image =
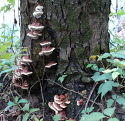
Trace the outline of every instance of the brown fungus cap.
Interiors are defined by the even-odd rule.
[[[51,62],[49,63],[44,67],[46,68],[50,68],[58,63],[52,62]]]
[[[53,52],[55,48],[54,47],[46,46],[44,47],[43,47],[41,52],[39,52],[40,57],[41,56],[44,55],[48,56]]]
[[[49,41],[44,41],[39,44],[42,46],[47,46],[51,45],[51,42]]]
[[[45,28],[44,27],[41,23],[34,21],[36,22],[31,23],[33,24],[28,25],[29,30],[36,30],[41,31]]]

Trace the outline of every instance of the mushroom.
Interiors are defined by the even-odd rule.
[[[40,18],[43,13],[43,11],[35,11],[34,10],[33,15],[35,18]]]
[[[53,52],[55,48],[54,47],[46,46],[47,47],[43,47],[41,52],[39,52],[40,57],[41,56],[44,55],[48,56]]]
[[[39,31],[34,31],[36,30],[32,31],[34,35],[35,34],[39,36],[42,36],[42,33]]]
[[[56,100],[60,100],[58,95],[55,95],[54,98],[54,102]]]
[[[81,99],[77,101],[77,105],[79,106],[84,104],[84,103],[83,99]]]
[[[58,113],[57,109],[53,106],[53,102],[49,102],[48,105],[49,107],[57,113]]]
[[[26,80],[24,81],[22,86],[26,86],[25,87],[30,85],[28,84],[27,80]]]
[[[21,61],[28,63],[31,63],[33,61],[31,60],[29,55],[26,55],[22,57]]]
[[[43,9],[43,6],[39,4],[35,9],[35,11],[41,11],[42,13]]]
[[[12,81],[14,85],[14,86],[19,87],[20,87],[20,85],[19,80],[15,79],[12,80]]]
[[[60,104],[61,109],[62,108],[66,108],[67,107],[65,103],[61,103],[63,104]]]
[[[53,104],[54,108],[58,111],[62,111],[64,109],[62,107],[55,102],[53,102]]]
[[[38,35],[33,33],[32,31],[28,33],[27,36],[31,37],[33,39],[37,39],[38,37]]]
[[[52,43],[48,41],[44,41],[39,44],[42,46],[48,46]]]
[[[31,23],[33,24],[28,25],[29,30],[36,30],[41,31],[45,28],[44,27],[41,23],[34,21],[36,22]]]
[[[23,89],[28,89],[30,87],[26,86],[20,86],[22,90]]]
[[[52,62],[51,62],[49,63],[44,67],[46,68],[50,68],[58,63]]]

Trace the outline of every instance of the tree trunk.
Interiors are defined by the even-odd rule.
[[[26,35],[29,31],[27,26],[36,20],[33,16],[34,9],[37,5],[37,2],[33,0],[20,0],[21,12],[21,46],[28,47],[28,52],[30,52],[31,57],[33,61],[33,66],[34,74],[30,77],[31,81],[31,85],[35,83],[38,79],[38,75],[41,80],[43,94],[47,103],[53,100],[54,95],[58,95],[68,93],[70,98],[71,102],[66,109],[68,118],[73,118],[77,115],[81,108],[76,105],[77,100],[83,97],[77,93],[72,92],[67,90],[52,82],[44,79],[49,79],[59,84],[64,86],[70,90],[73,90],[80,93],[84,90],[86,90],[88,96],[92,90],[93,84],[91,77],[91,72],[85,68],[88,63],[93,63],[89,59],[91,55],[98,55],[109,51],[109,47],[108,43],[109,39],[108,28],[108,23],[110,8],[110,0],[93,0],[95,1],[87,0],[38,0],[43,5],[44,9],[44,13],[41,18],[37,20],[42,23],[45,28],[43,31],[43,35],[36,40],[32,40],[31,38]],[[39,43],[46,40],[52,42],[52,47],[56,48],[53,53],[49,56],[39,56],[39,52],[41,51],[41,47]],[[57,65],[49,69],[44,69],[45,65],[52,61],[57,62]],[[58,78],[63,75],[67,75],[67,76],[62,84],[58,81]],[[35,89],[40,90],[40,86],[36,85],[30,90],[35,93],[37,92],[33,90]],[[93,92],[92,100],[96,97],[96,92]],[[47,107],[46,110],[52,113],[53,111]],[[77,119],[81,118],[78,114]],[[52,120],[50,116],[49,118],[50,121]]]

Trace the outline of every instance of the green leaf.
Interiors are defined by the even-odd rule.
[[[35,121],[39,121],[39,119],[35,117],[34,119]]]
[[[117,98],[116,101],[117,102],[120,104],[121,104],[125,105],[125,98],[121,97],[119,98]]]
[[[112,97],[114,100],[117,99],[117,95],[112,95]]]
[[[107,106],[108,108],[111,107],[114,102],[114,100],[113,99],[109,99],[107,102]]]
[[[29,111],[29,105],[31,104],[27,103],[25,105],[21,110],[25,111]]]
[[[111,80],[112,79],[111,74],[112,73],[106,73],[101,75],[99,74],[101,73],[98,72],[94,73],[94,74],[91,78],[95,81],[97,82],[98,81],[106,80],[107,79]]]
[[[10,101],[6,104],[9,106],[14,106],[16,104],[14,102]]]
[[[105,73],[108,73],[113,72],[118,70],[118,68],[114,68],[112,69],[107,69],[101,72]]]
[[[17,95],[14,99],[14,102],[17,103],[19,99],[19,97]]]
[[[11,58],[12,54],[10,53],[6,53],[2,55],[1,58],[4,59],[8,59],[9,60]]]
[[[120,121],[116,118],[111,118],[106,121]]]
[[[53,118],[54,121],[59,121],[61,117],[61,115],[54,115]]]
[[[15,65],[13,68],[9,69],[7,69],[1,72],[0,75],[0,76],[4,73],[9,72],[17,68]]]
[[[116,84],[112,81],[105,81],[107,82],[103,83],[99,86],[98,93],[101,93],[101,99],[108,91],[112,90],[112,87]]]
[[[120,10],[117,12],[117,16],[118,14],[120,16],[125,14],[125,11],[124,10]]]
[[[25,99],[21,99],[17,102],[20,103],[27,103],[29,102]]]
[[[22,121],[27,121],[30,114],[29,113],[25,113],[27,114],[23,115],[23,117]]]
[[[120,50],[122,51],[115,52],[111,52],[111,55],[114,57],[121,58],[125,59],[125,50]]]
[[[110,117],[113,115],[116,108],[114,107],[112,108],[107,108],[104,110],[104,114]]]
[[[59,77],[58,80],[59,81],[62,83],[67,75],[62,75],[62,77]]]
[[[80,121],[99,121],[99,120],[104,118],[107,117],[102,114],[103,113],[98,112],[94,112],[89,115],[84,115],[81,119]]]
[[[29,112],[32,113],[36,111],[39,111],[41,109],[37,108],[32,108],[32,110],[31,108]]]
[[[112,75],[113,80],[117,78],[119,74],[120,76],[120,73],[118,72],[113,72]]]
[[[2,45],[2,47],[0,49],[0,53],[2,53],[6,51],[7,50],[7,46],[6,45]]]
[[[91,108],[87,108],[86,111],[88,113],[92,112],[94,108],[95,107],[89,107]]]
[[[110,56],[110,54],[108,53],[104,53],[101,57],[100,55],[97,61],[102,60],[104,58],[106,58]]]

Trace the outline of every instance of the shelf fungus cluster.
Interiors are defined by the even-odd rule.
[[[32,30],[26,35],[32,38],[33,39],[38,39],[39,36],[42,36],[42,31],[44,28],[44,26],[39,22],[36,21],[34,22],[33,23],[28,25],[29,30]],[[39,4],[38,4],[37,8],[36,6],[34,13],[33,11],[33,16],[36,18],[40,18],[43,13],[43,6]]]
[[[12,82],[13,82],[14,86],[19,87],[23,89],[28,89],[29,88],[29,84],[28,84],[27,80],[24,79],[24,76],[28,76],[32,74],[31,70],[30,72],[29,70],[29,66],[32,61],[29,56],[30,55],[26,55],[22,57],[17,63],[17,69],[14,70]]]
[[[67,99],[69,98],[68,95],[69,94],[65,94],[63,95],[59,95],[61,96],[55,95],[54,98],[54,102],[49,102],[48,105],[52,110],[54,110],[56,115],[61,115],[60,121],[61,120],[66,120],[67,119],[65,109],[67,107],[67,103],[68,104],[71,102]]]

